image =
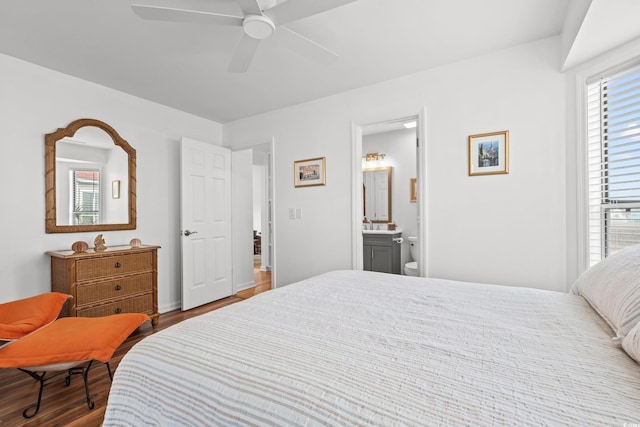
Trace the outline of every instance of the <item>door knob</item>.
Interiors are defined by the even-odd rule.
[[[197,231],[191,231],[187,229],[187,230],[184,231],[184,235],[186,236],[190,236],[192,234],[197,234]]]

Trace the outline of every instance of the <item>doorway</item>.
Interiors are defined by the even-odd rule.
[[[257,286],[274,286],[276,282],[276,266],[275,257],[276,253],[275,224],[273,212],[274,206],[273,170],[274,154],[274,140],[270,142],[250,144],[232,151],[233,167],[233,192],[234,268],[233,276],[234,293],[250,292]]]
[[[400,228],[407,229],[413,235],[412,230],[417,231],[418,241],[417,249],[418,275],[424,277],[428,276],[427,251],[427,219],[426,200],[427,196],[426,187],[426,137],[426,113],[424,109],[416,115],[409,116],[368,124],[362,124],[352,123],[352,154],[353,158],[352,175],[353,190],[352,211],[352,255],[352,269],[363,270],[363,240],[362,236],[364,207],[363,198],[363,156],[368,153],[363,152],[363,142],[368,136],[403,129],[410,123],[416,123],[415,132],[415,200],[416,224],[407,224],[397,223]],[[408,249],[403,248],[403,261],[408,258]],[[406,193],[410,192],[412,181],[407,181],[406,186]],[[411,221],[410,216],[404,218],[403,221]],[[403,233],[405,240],[409,234]],[[401,192],[400,197],[404,197],[405,193]]]
[[[273,265],[273,223],[272,219],[273,193],[272,189],[271,144],[267,143],[258,145],[252,147],[253,197],[253,234],[254,280],[257,287],[271,286]]]

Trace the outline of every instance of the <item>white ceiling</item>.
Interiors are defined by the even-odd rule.
[[[565,43],[566,54],[562,70],[567,70],[593,57],[607,52],[614,48],[632,40],[640,36],[640,0],[572,0],[568,12],[564,30],[566,38]]]
[[[0,52],[14,57],[147,99],[205,118],[223,123],[322,97],[527,42],[560,34],[569,0],[363,0],[287,25],[293,30],[340,54],[337,62],[321,67],[275,43],[274,38],[264,40],[247,74],[234,74],[226,71],[235,46],[243,34],[241,28],[174,23],[142,20],[131,11],[131,4],[137,3],[232,14],[242,14],[233,0],[1,0],[0,5]]]

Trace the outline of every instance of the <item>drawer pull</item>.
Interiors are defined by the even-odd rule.
[[[120,268],[121,266],[122,265],[118,262],[116,262],[114,266],[116,268]]]
[[[122,289],[121,284],[120,286],[119,284],[115,286],[115,291],[120,291]]]
[[[120,314],[122,312],[121,307],[120,309],[119,307],[115,309],[115,314]]]

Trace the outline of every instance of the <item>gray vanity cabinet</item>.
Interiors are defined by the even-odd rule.
[[[364,270],[369,271],[373,271],[396,274],[401,274],[401,263],[400,259],[401,251],[401,245],[392,239],[401,237],[401,232],[397,233],[371,234],[363,234],[363,244]]]

